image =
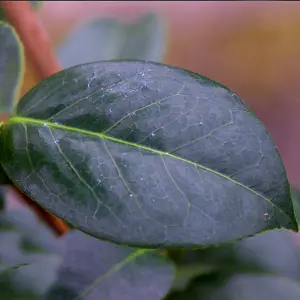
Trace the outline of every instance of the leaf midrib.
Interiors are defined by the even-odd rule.
[[[126,141],[100,133],[78,128],[73,127],[55,123],[44,120],[18,116],[12,116],[6,124],[20,123],[23,124],[32,124],[42,126],[46,126],[58,129],[77,133],[92,136],[98,137],[104,140],[107,140],[133,147],[154,153],[160,155],[167,156],[184,162],[195,166],[219,176],[228,180],[235,184],[240,186],[254,194],[260,197],[267,202],[285,216],[293,223],[292,219],[279,207],[273,203],[270,199],[266,198],[265,196],[245,185],[219,172],[199,164],[175,155],[145,146],[130,142]]]

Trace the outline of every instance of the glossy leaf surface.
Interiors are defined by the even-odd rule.
[[[154,63],[135,61],[111,61],[78,66],[61,72],[43,81],[23,97],[14,116],[5,125],[2,136],[3,149],[1,157],[2,166],[14,183],[36,201],[77,228],[99,238],[123,244],[150,247],[186,247],[216,244],[241,238],[265,230],[281,227],[297,230],[286,173],[277,149],[266,130],[256,117],[248,111],[243,102],[230,90],[206,78],[182,69]]]
[[[130,59],[149,60],[159,62],[163,60],[163,56],[166,44],[165,29],[164,24],[160,18],[153,14],[147,14],[133,23],[123,23],[113,19],[96,19],[82,25],[75,29],[57,49],[57,55],[63,67],[65,68],[80,64],[98,61],[117,59]]]
[[[0,88],[0,113],[8,113],[12,111],[14,103],[19,95],[20,83],[22,79],[23,75],[23,47],[14,29],[9,25],[0,21]]]
[[[57,282],[48,294],[46,299],[53,300],[72,300],[76,299],[87,300],[96,300],[100,299],[111,300],[119,299],[126,300],[138,299],[149,300],[160,300],[166,295],[172,283],[174,270],[173,264],[168,259],[157,252],[152,250],[135,249],[116,245],[98,240],[79,231],[73,231],[62,237],[67,247],[66,255],[63,263],[59,270]]]
[[[35,299],[37,300],[49,290],[56,280],[57,271],[62,261],[64,248],[60,240],[59,242],[48,229],[44,227],[31,212],[26,209],[19,210],[5,211],[0,213],[0,268],[3,272],[0,273],[0,299]]]

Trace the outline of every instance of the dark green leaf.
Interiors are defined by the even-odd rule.
[[[6,187],[0,185],[0,213],[3,209],[4,211],[5,204],[6,188]]]
[[[10,182],[8,178],[1,165],[0,166],[0,214],[3,209],[4,211],[5,205],[5,200],[6,196],[7,188],[5,185],[9,184]],[[0,122],[0,134],[3,127],[3,122]]]
[[[0,186],[2,185],[6,185],[10,183],[10,181],[6,174],[2,168],[0,164]]]
[[[19,94],[20,84],[22,82],[24,65],[23,58],[23,47],[14,29],[9,25],[0,21],[0,88],[0,112],[8,113],[11,112]]]
[[[205,277],[200,277],[192,283],[185,291],[174,293],[167,298],[167,300],[227,300],[268,300],[266,299],[275,300],[296,300],[300,299],[300,286],[299,282],[287,278],[271,275],[245,274],[237,274],[239,275],[234,275],[228,278],[221,278],[210,276]]]
[[[148,14],[131,24],[121,23],[114,19],[96,19],[75,29],[71,34],[57,50],[57,54],[63,67],[65,68],[80,64],[97,61],[116,59],[135,59],[157,61],[162,61],[166,42],[164,23],[155,14]]]
[[[56,280],[56,275],[59,267],[62,262],[63,249],[61,243],[53,236],[51,232],[42,225],[30,211],[23,209],[22,210],[8,211],[0,214],[0,269],[5,270],[9,270],[9,272],[3,271],[0,275],[0,299],[38,299],[41,295],[45,294]]]
[[[6,19],[5,14],[1,6],[1,2],[0,5],[0,21],[4,21]]]
[[[286,173],[277,149],[266,130],[257,118],[249,112],[242,101],[230,90],[209,79],[182,69],[155,63],[136,61],[112,61],[83,65],[68,69],[46,79],[28,93],[20,102],[16,113],[4,127],[2,136],[3,148],[1,159],[2,165],[10,178],[28,195],[47,209],[76,227],[99,238],[123,244],[147,247],[188,247],[217,244],[245,237],[262,231],[280,227],[297,230],[298,226],[294,214]]]
[[[168,291],[171,286],[173,278],[174,268],[172,264],[168,259],[157,252],[152,250],[135,249],[116,245],[100,241],[79,231],[72,231],[63,238],[67,245],[67,249],[65,259],[59,271],[59,275],[57,283],[49,293],[47,299],[52,300],[73,300],[77,299],[86,300],[96,300],[100,299],[111,300],[121,299],[126,300],[140,299],[147,300],[160,300]]]
[[[295,188],[293,188],[291,189],[292,193],[292,196],[294,207],[296,217],[298,221],[299,224],[300,222],[300,190]]]
[[[204,264],[197,262],[194,264],[187,265],[181,266],[177,266],[176,274],[171,289],[172,291],[183,290],[187,287],[190,281],[196,277],[205,275],[216,272],[219,269],[214,266],[208,264]]]
[[[4,171],[0,163],[0,193],[3,196],[5,194],[4,190],[5,192],[5,187],[2,185],[7,185],[11,183],[11,182]],[[0,134],[1,136],[1,132],[3,128],[4,123],[0,121]],[[0,146],[1,148],[1,143]],[[1,199],[0,201],[1,203]],[[0,209],[1,211],[1,207]]]

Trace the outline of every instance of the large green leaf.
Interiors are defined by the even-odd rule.
[[[144,16],[133,23],[122,23],[114,19],[96,19],[80,26],[71,33],[57,50],[57,54],[63,67],[65,68],[80,64],[97,61],[117,59],[134,59],[155,61],[159,62],[163,60],[163,56],[166,44],[165,29],[164,24],[159,17],[151,13]]]
[[[126,300],[138,299],[149,300],[160,300],[168,291],[171,286],[173,278],[174,268],[172,264],[168,259],[157,252],[152,250],[135,249],[116,245],[100,241],[79,231],[72,231],[63,238],[67,246],[66,256],[62,265],[59,271],[57,282],[49,293],[47,299],[52,300],[73,300],[77,299],[86,300],[96,300],[100,299],[111,300],[119,299]]]
[[[58,269],[62,262],[63,248],[62,242],[58,241],[48,229],[42,225],[34,215],[26,209],[9,211],[0,213],[0,270],[3,270],[0,274],[0,299],[11,299],[15,300],[32,299],[37,299],[46,293],[55,282]]]
[[[76,227],[99,238],[123,244],[150,247],[188,247],[217,244],[237,239],[270,229],[281,227],[297,230],[297,223],[295,219],[286,173],[277,149],[266,130],[257,118],[249,112],[244,104],[232,91],[209,79],[182,69],[155,63],[136,61],[113,61],[82,65],[60,72],[43,81],[22,98],[15,114],[4,127],[2,135],[3,150],[1,157],[2,166],[14,183],[28,195],[47,209]]]
[[[0,112],[8,113],[12,111],[14,104],[17,99],[19,95],[20,84],[23,77],[23,73],[24,69],[23,64],[23,47],[14,29],[9,25],[0,21],[0,88]]]
[[[227,278],[225,277],[218,278],[218,276],[212,276],[200,277],[192,282],[188,288],[185,291],[174,293],[167,298],[167,300],[216,300],[264,300],[268,299],[277,300],[296,300],[300,299],[300,286],[299,282],[283,277],[273,275],[253,274],[237,274]]]

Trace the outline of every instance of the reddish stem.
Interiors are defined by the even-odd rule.
[[[21,201],[27,205],[31,210],[35,212],[35,213],[43,222],[49,226],[56,235],[60,236],[67,232],[69,229],[65,222],[61,220],[49,212],[40,207],[37,203],[33,201],[18,189],[15,188],[14,191],[16,193],[17,199]]]
[[[33,10],[29,1],[1,1],[1,5],[8,20],[13,26],[17,32],[24,46],[28,58],[33,64],[38,73],[41,80],[59,71],[60,67],[52,49],[47,32],[45,30],[37,14]]]
[[[29,1],[1,1],[1,5],[6,16],[9,22],[15,29],[19,36],[21,41],[22,41],[27,59],[32,63],[37,72],[39,77],[41,80],[61,70],[60,67],[53,52],[47,33],[38,17],[33,10]],[[62,235],[68,231],[69,229],[68,225],[61,220],[42,208],[19,190],[17,190],[18,199],[28,205],[39,217],[43,221],[50,226],[51,229],[58,235]]]

